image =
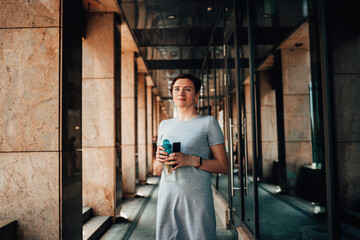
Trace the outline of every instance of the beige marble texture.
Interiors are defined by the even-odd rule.
[[[121,128],[122,140],[122,145],[135,145],[135,105],[135,99],[133,98],[122,98],[121,101],[122,101],[121,116],[122,121],[121,122],[122,130]]]
[[[263,161],[262,163],[263,173],[263,177],[266,178],[271,178],[272,176],[273,162],[278,160],[278,150],[277,145],[278,147],[278,143],[274,141],[263,141],[262,144],[262,157]]]
[[[337,141],[346,141],[350,142],[355,141],[360,142],[360,90],[360,74],[335,74],[334,77],[334,94],[335,116],[336,138]]]
[[[259,78],[260,84],[260,104],[261,106],[270,105],[272,106],[276,104],[275,101],[275,90],[273,90],[271,85],[270,82],[270,76],[268,72],[266,71],[261,71],[260,74],[260,80]]]
[[[0,28],[12,28],[45,27],[60,27],[60,0],[37,0],[25,1],[11,0],[1,1],[0,14]]]
[[[285,141],[310,141],[311,139],[310,119],[309,100],[309,95],[284,95],[284,121]]]
[[[135,157],[135,145],[123,145],[122,148],[122,189],[123,195],[126,194],[134,194],[136,191],[136,178]]]
[[[115,96],[114,79],[83,79],[82,84],[82,143],[83,147],[115,147]]]
[[[58,140],[59,142],[59,28],[37,28],[35,29],[0,29],[0,77],[1,75],[0,87],[0,151],[55,151],[59,150]]]
[[[260,114],[261,120],[261,140],[264,141],[277,141],[277,129],[276,110],[276,106],[272,106],[269,105],[265,106],[261,106],[261,116]]]
[[[86,20],[86,38],[83,42],[83,78],[114,78],[114,56],[115,52],[114,41],[114,13],[89,13]]]
[[[123,21],[121,25],[121,52],[138,52],[138,49],[133,37],[129,28],[125,21]]]
[[[54,240],[59,238],[59,180],[59,153],[53,152],[28,152],[24,153],[0,153],[0,184],[1,188],[0,195],[0,216],[13,219],[18,221],[17,235],[19,239],[47,239]]]
[[[308,94],[309,92],[308,85],[311,80],[310,63],[310,55],[309,50],[305,49],[281,49],[282,63],[283,88],[283,94]]]
[[[122,52],[121,55],[121,97],[124,98],[134,98],[135,96],[135,89],[134,85],[135,83],[135,72],[134,74],[135,68],[135,59],[134,57],[135,53],[133,52]]]
[[[82,154],[83,162],[83,206],[88,206],[93,208],[95,215],[99,215],[114,216],[115,212],[115,177],[116,179],[115,170],[115,148],[83,148],[83,156]]]
[[[296,175],[298,171],[301,166],[310,165],[312,162],[312,150],[311,143],[310,141],[308,142],[285,142],[286,153],[286,163],[288,174],[294,174]]]
[[[137,103],[137,108],[138,113],[137,118],[137,124],[138,130],[137,128],[138,158],[138,159],[139,182],[142,184],[146,183],[147,171],[146,147],[146,111],[145,106],[146,108],[145,89],[145,74],[143,73],[138,73],[138,80]]]
[[[146,90],[147,92],[147,107],[146,105],[147,111],[147,158],[148,174],[151,175],[152,175],[153,170],[152,165],[152,157],[153,153],[152,138],[153,134],[152,127],[153,123],[152,122],[153,117],[152,112],[152,91],[151,86],[147,86]]]
[[[83,5],[83,8],[88,12],[119,12],[119,9],[117,5],[117,2],[113,0],[103,0],[99,1],[89,0],[84,0],[82,1]]]

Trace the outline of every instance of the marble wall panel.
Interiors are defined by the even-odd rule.
[[[135,194],[136,190],[136,175],[135,154],[135,145],[123,145],[122,148],[122,170],[123,168],[122,177],[122,187],[123,195],[125,196],[129,194]]]
[[[308,49],[282,49],[281,56],[282,54],[282,65],[283,87],[283,94],[308,94],[309,92],[308,85],[311,80],[310,65],[310,55]]]
[[[83,134],[82,132],[83,147],[88,147],[92,146],[96,147],[100,146],[105,147],[111,147],[115,146],[115,117],[114,113],[115,109],[115,83],[114,79],[83,79],[82,89],[83,87],[82,102],[83,106],[82,117]]]
[[[134,146],[135,142],[135,99],[133,98],[123,98],[121,99],[122,103],[121,113],[122,119],[122,144],[125,145],[129,144]]]
[[[152,141],[152,137],[153,133],[152,128],[153,123],[152,122],[152,98],[152,91],[151,86],[147,86],[147,156],[148,174],[151,175],[153,171],[152,166],[153,146]]]
[[[273,106],[270,105],[266,106],[261,106],[261,115],[260,113],[261,119],[261,140],[264,141],[277,141],[277,131],[276,112],[276,106]]]
[[[286,157],[287,175],[293,177],[297,175],[298,171],[301,166],[311,165],[312,163],[312,151],[311,142],[306,142],[302,141],[304,142],[285,142],[286,153]]]
[[[134,98],[135,96],[135,67],[135,53],[133,52],[122,52],[121,55],[121,97],[124,98]]]
[[[311,139],[310,119],[309,102],[309,95],[284,95],[284,121],[285,141],[310,141]]]
[[[40,0],[26,1],[10,0],[2,1],[0,12],[0,28],[18,28],[41,27],[60,27],[60,0]]]
[[[86,69],[83,72],[83,78],[114,78],[114,60],[115,56],[114,35],[114,13],[89,13],[86,20],[86,38],[83,42],[83,69]]]
[[[0,151],[54,151],[59,150],[59,51],[59,28],[36,28],[34,29],[4,29],[0,30],[0,104],[1,108],[0,121]]]
[[[95,215],[101,215],[114,216],[115,212],[115,180],[116,176],[115,173],[115,148],[102,148],[83,148],[83,156],[82,154],[83,162],[83,206],[88,206],[93,208]]]
[[[0,153],[0,185],[2,190],[0,192],[0,215],[7,218],[16,219],[18,222],[17,234],[19,239],[59,239],[59,220],[60,222],[59,210],[59,153],[55,152],[27,152],[25,153]]]
[[[339,142],[336,144],[337,154],[337,160],[339,168],[338,171],[340,183],[339,188],[340,204],[344,210],[354,210],[358,208],[360,199],[360,190],[359,186],[360,178],[360,160],[360,142]]]
[[[260,104],[261,106],[270,105],[274,105],[276,104],[275,99],[275,90],[273,90],[270,81],[271,75],[266,71],[261,71],[259,76],[260,86]]]
[[[359,93],[360,85],[360,74],[335,74],[333,78],[335,98],[334,97],[335,113],[336,139],[338,141],[360,141],[360,91]]]
[[[262,159],[263,177],[266,178],[272,178],[273,164],[274,161],[278,161],[278,150],[277,145],[279,143],[272,141],[263,141],[262,144]]]

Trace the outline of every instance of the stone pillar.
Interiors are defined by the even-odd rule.
[[[308,85],[311,80],[310,69],[310,57],[309,50],[304,48],[299,48],[295,49],[281,49],[282,63],[283,89],[284,121],[285,145],[285,152],[286,166],[288,181],[288,185],[291,189],[295,189],[297,174],[301,166],[310,165],[312,161],[311,133],[310,124],[309,91]]]
[[[152,86],[148,80],[147,78],[147,85],[146,90],[147,92],[146,97],[147,101],[146,105],[147,125],[147,157],[148,175],[152,177],[153,169],[152,165],[153,155],[153,144],[152,140],[153,134],[152,124],[153,126],[152,101],[153,98],[152,93]]]
[[[121,158],[122,166],[122,189],[124,198],[131,198],[135,196],[136,188],[136,173],[135,144],[135,52],[131,51],[126,51],[121,53],[121,120],[122,134],[121,138],[122,146],[122,154]]]
[[[114,13],[89,13],[86,22],[86,38],[83,42],[83,102],[82,106],[83,110],[83,198],[83,205],[88,206],[93,208],[95,215],[100,215],[115,216],[115,159],[116,161],[115,145],[115,75],[114,71],[115,67],[114,54],[115,50],[114,41]]]
[[[158,128],[161,121],[161,111],[162,111],[160,103],[161,99],[158,95],[156,98],[156,118],[157,120],[156,125],[157,130]],[[158,133],[158,129],[157,131],[157,135]]]
[[[278,161],[278,147],[277,128],[275,92],[271,85],[271,80],[272,76],[270,71],[261,71],[258,76],[259,76],[258,80],[260,85],[260,112],[261,124],[259,124],[261,128],[261,136],[262,158],[262,175],[264,179],[269,179],[273,177],[272,174],[274,161]]]
[[[153,116],[153,137],[156,137],[157,135],[158,130],[157,121],[157,102],[156,97],[157,96],[153,95],[153,112],[152,110]]]
[[[250,85],[249,83],[245,83],[244,85],[245,95],[245,106],[246,110],[245,114],[246,122],[246,139],[245,139],[247,146],[248,166],[248,172],[253,170],[253,160],[252,141],[252,125],[251,106],[251,96]]]
[[[81,2],[59,1],[46,1],[9,1],[0,8],[0,173],[0,216],[17,220],[17,239],[70,239],[82,239],[81,173],[81,106],[81,23],[82,7]]]
[[[146,183],[147,170],[146,147],[147,147],[146,142],[146,105],[145,90],[146,92],[145,77],[145,73],[138,73],[138,85],[137,90],[138,88],[137,94],[138,92],[137,101],[137,128],[138,156],[138,160],[139,182],[141,185]]]

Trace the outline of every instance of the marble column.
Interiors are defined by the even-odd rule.
[[[157,135],[158,128],[157,123],[157,102],[156,97],[157,96],[153,95],[153,112],[152,110],[153,114],[153,137],[156,137]]]
[[[147,174],[147,168],[146,147],[147,147],[146,142],[146,116],[146,98],[145,94],[146,89],[145,80],[145,73],[138,73],[137,98],[137,132],[138,154],[138,168],[139,184],[146,184]]]
[[[261,136],[262,158],[262,175],[264,179],[269,179],[273,177],[272,175],[273,163],[278,160],[278,143],[277,132],[276,111],[275,90],[272,88],[271,83],[272,74],[268,71],[260,71],[258,77],[260,88],[260,111],[261,125],[258,127],[261,127]]]
[[[83,42],[83,105],[82,103],[83,115],[82,121],[83,129],[83,205],[88,206],[93,208],[95,215],[100,215],[115,216],[115,165],[116,161],[115,142],[115,75],[114,71],[115,67],[114,25],[114,13],[88,13],[86,21],[86,37]]]
[[[135,52],[131,51],[126,51],[121,53],[121,124],[122,132],[121,136],[122,148],[122,154],[121,158],[122,166],[122,189],[124,198],[131,198],[135,197],[136,189],[136,172],[135,143],[135,73]]]
[[[281,50],[282,61],[283,91],[284,119],[285,151],[286,166],[288,181],[288,185],[291,189],[295,189],[297,175],[301,166],[310,165],[312,161],[311,133],[310,124],[309,91],[308,85],[311,80],[310,67],[310,57],[309,50],[305,48],[290,48]]]
[[[156,126],[157,130],[159,126],[159,125],[161,121],[161,111],[162,111],[160,103],[161,101],[161,99],[158,95],[156,98],[156,120],[157,118]],[[158,129],[157,132],[158,134]]]
[[[252,125],[251,106],[251,99],[250,84],[246,84],[244,85],[245,93],[245,106],[246,110],[245,114],[246,122],[246,141],[247,147],[248,165],[248,171],[252,171],[253,167],[253,160],[252,141]]]
[[[153,135],[153,131],[152,127],[153,123],[152,104],[152,97],[153,99],[152,92],[152,86],[150,82],[152,80],[147,80],[147,84],[146,89],[147,92],[146,97],[147,101],[146,105],[147,125],[147,157],[148,175],[152,177],[153,169],[152,165],[153,155],[153,139],[152,141]]]
[[[70,235],[75,239],[82,239],[81,175],[81,141],[81,25],[82,9],[81,2],[59,1],[43,0],[45,1],[7,1],[0,9],[0,177],[0,216],[17,220],[17,239],[68,239]]]

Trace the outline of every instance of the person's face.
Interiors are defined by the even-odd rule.
[[[195,102],[199,97],[199,93],[196,93],[194,83],[190,80],[185,78],[181,78],[177,80],[173,86],[173,89],[172,94],[173,100],[176,106],[182,108],[186,108],[193,107],[195,103]]]

